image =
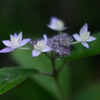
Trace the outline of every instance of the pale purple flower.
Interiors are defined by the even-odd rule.
[[[5,46],[8,46],[4,48],[5,49],[0,50],[0,53],[7,53],[12,51],[16,49],[17,48],[19,48],[23,46],[28,43],[31,39],[30,38],[24,39],[22,41],[22,32],[20,32],[18,36],[17,33],[14,33],[14,35],[10,35],[10,39],[12,40],[4,40],[2,41]],[[24,49],[24,48],[23,47],[23,49]],[[25,49],[26,49],[26,48],[25,47]]]
[[[48,25],[47,26],[53,30],[58,31],[62,31],[66,29],[66,27],[64,27],[64,22],[62,20],[55,18],[57,17],[52,17],[50,21],[50,24]]]
[[[52,50],[52,48],[47,45],[47,35],[45,34],[43,35],[44,39],[45,40],[41,40],[37,42],[34,46],[34,48],[32,52],[32,56],[35,57],[41,54],[41,52],[48,52]]]
[[[84,25],[80,30],[79,35],[77,34],[73,34],[74,39],[78,42],[81,42],[84,47],[89,48],[89,46],[87,42],[90,42],[96,40],[96,38],[92,36],[90,36],[90,32],[88,30],[88,26],[86,22]]]

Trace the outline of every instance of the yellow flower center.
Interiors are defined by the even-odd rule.
[[[61,20],[57,20],[56,24],[58,29],[62,29],[64,26],[63,22]]]
[[[43,49],[45,45],[45,41],[43,40],[39,41],[38,41],[36,45],[34,45],[34,48],[38,50],[39,50]]]
[[[18,47],[21,41],[21,40],[16,37],[12,37],[12,40],[14,47]]]
[[[84,41],[88,38],[88,36],[85,32],[83,35],[82,33],[81,40]]]

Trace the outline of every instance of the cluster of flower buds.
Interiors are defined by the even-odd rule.
[[[58,34],[50,38],[49,37],[48,39],[46,34],[43,35],[43,39],[37,40],[32,41],[30,38],[24,39],[22,41],[22,32],[18,33],[20,34],[18,36],[16,32],[14,35],[10,35],[11,42],[10,40],[4,40],[2,41],[4,45],[8,46],[7,47],[1,50],[0,49],[0,53],[7,53],[12,51],[16,49],[16,48],[23,49],[28,49],[30,48],[21,47],[23,46],[29,42],[33,47],[32,54],[33,57],[35,57],[41,54],[41,52],[46,52],[55,51],[58,55],[62,56],[65,55],[69,55],[70,51],[70,45],[78,43],[81,43],[84,47],[89,48],[89,46],[87,42],[90,42],[96,40],[96,38],[92,36],[90,36],[90,32],[88,30],[88,26],[86,22],[81,29],[80,28],[79,35],[77,34],[73,34],[73,37],[72,39],[72,37],[67,34],[68,33],[63,32],[61,32],[67,28],[67,27],[64,26],[64,22],[61,20],[55,17],[52,17],[50,21],[50,24],[46,25],[53,30],[58,31]],[[74,41],[73,43],[73,38],[76,40],[75,43]]]
[[[70,44],[73,40],[73,38],[66,33],[61,33],[63,34],[58,34],[48,39],[48,43],[47,44],[57,53],[62,56],[63,55],[69,55],[70,51]]]

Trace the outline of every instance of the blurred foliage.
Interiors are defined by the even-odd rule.
[[[33,68],[43,72],[46,72],[51,73],[52,71],[51,63],[49,59],[43,54],[42,53],[39,57],[35,57],[35,58],[31,56],[31,51],[28,51],[30,50],[24,52],[20,50],[17,50],[13,52],[12,55],[13,59],[22,67],[29,68]],[[54,77],[50,77],[43,75],[34,75],[33,78],[37,83],[38,81],[38,85],[39,84],[47,90],[54,96],[59,99],[56,100],[59,100],[60,96],[57,89],[55,81],[53,78]],[[66,68],[68,67],[64,68],[60,74],[59,78],[60,77],[61,84],[64,91],[67,95],[66,95],[67,97],[69,93],[68,93],[70,81],[69,72],[67,69],[69,68]],[[62,61],[58,60],[56,60],[56,64],[58,68],[59,67]],[[67,77],[67,81],[66,79]]]
[[[47,100],[55,100],[57,99],[51,96],[53,95],[51,95],[43,88],[34,81],[30,79],[27,80],[17,86],[6,93],[0,96],[0,99],[3,100],[7,100],[5,99],[12,100],[42,100],[40,99]]]
[[[27,69],[23,68],[2,68],[0,71],[0,95],[9,90],[17,85],[21,83],[28,78],[33,75],[39,73],[37,70],[33,69],[29,69],[25,68]]]
[[[96,83],[94,83],[90,84],[80,91],[81,92],[76,93],[76,94],[72,100],[99,100],[100,98],[100,82]]]

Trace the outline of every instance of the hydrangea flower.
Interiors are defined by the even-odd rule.
[[[34,57],[40,55],[42,51],[43,52],[48,52],[52,50],[52,48],[47,45],[47,35],[45,34],[43,35],[44,39],[45,40],[41,40],[37,42],[34,46],[34,48],[32,52],[32,56]]]
[[[50,24],[48,25],[47,26],[53,30],[58,31],[62,31],[66,29],[66,27],[64,27],[64,22],[62,20],[55,18],[57,17],[52,17],[50,21]]]
[[[80,30],[79,35],[77,34],[73,34],[74,39],[78,42],[81,42],[84,47],[89,48],[89,46],[87,42],[90,42],[96,40],[96,38],[92,36],[90,36],[90,32],[88,30],[88,26],[86,22],[84,25]]]
[[[62,31],[62,34],[58,34],[53,36],[54,37],[48,38],[48,42],[47,45],[49,45],[53,50],[54,51],[58,54],[56,55],[65,56],[66,56],[70,54],[70,44],[73,40],[73,38],[71,36],[64,32],[64,34]]]
[[[10,39],[12,40],[4,40],[2,41],[5,46],[8,46],[4,48],[5,49],[0,50],[0,53],[7,53],[12,51],[16,49],[17,48],[19,48],[23,46],[28,43],[31,39],[30,38],[24,39],[22,41],[22,32],[20,32],[18,36],[17,33],[14,33],[14,35],[10,35]],[[24,48],[23,47],[23,49],[24,49]],[[26,48],[25,47],[25,49],[26,49]]]

